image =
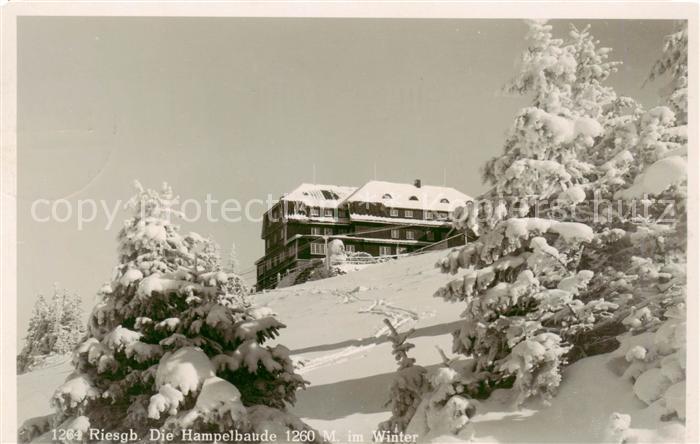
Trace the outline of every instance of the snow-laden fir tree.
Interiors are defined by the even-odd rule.
[[[33,366],[36,355],[41,355],[46,354],[43,340],[46,336],[49,324],[49,308],[44,296],[40,294],[33,308],[32,316],[29,321],[27,332],[25,339],[25,345],[21,351],[17,358],[17,370],[18,374],[25,372]]]
[[[618,338],[621,344],[612,357],[624,369],[623,378],[634,383],[633,390],[638,398],[648,404],[653,414],[663,419],[685,419],[686,367],[687,223],[686,201],[687,197],[686,163],[687,153],[687,59],[688,37],[687,22],[682,22],[674,33],[666,37],[662,55],[652,69],[650,80],[665,77],[671,78],[668,86],[661,91],[668,105],[654,108],[643,117],[641,137],[634,156],[644,166],[633,179],[632,185],[617,192],[621,198],[642,198],[649,212],[637,221],[636,230],[618,234],[620,247],[611,252],[608,266],[602,275],[613,275],[614,295],[621,299],[621,308],[608,323],[621,322],[627,332]]]
[[[50,356],[63,354],[71,352],[81,339],[85,331],[81,301],[79,296],[55,285],[51,299],[47,301],[43,295],[38,296],[28,327],[25,345],[17,358],[17,369],[18,373],[26,372],[43,361]]]
[[[113,431],[135,430],[143,442],[148,441],[147,429],[162,429],[178,433],[185,429],[202,432],[235,430],[247,434],[246,442],[257,442],[255,433],[274,432],[284,440],[286,430],[308,430],[307,425],[285,411],[287,404],[295,401],[296,391],[306,384],[295,372],[287,349],[283,345],[265,346],[265,342],[276,337],[284,324],[247,305],[234,305],[226,292],[232,275],[222,271],[211,242],[193,233],[182,235],[173,223],[177,199],[166,184],[160,192],[144,189],[137,183],[137,194],[130,203],[134,213],[119,233],[119,261],[111,281],[100,290],[101,301],[94,308],[89,321],[87,338],[76,348],[73,359],[75,370],[56,391],[52,399],[56,414],[42,421],[30,421],[20,433],[25,440],[46,426],[83,433],[90,427]]]
[[[485,164],[484,177],[492,186],[485,205],[472,204],[455,212],[455,227],[480,235],[478,240],[450,254],[438,264],[445,272],[461,273],[460,277],[438,291],[435,296],[466,303],[462,326],[454,334],[453,351],[469,358],[465,367],[423,396],[427,400],[440,391],[460,396],[487,396],[494,387],[516,386],[520,403],[532,395],[553,396],[561,380],[561,366],[583,356],[614,350],[619,344],[617,336],[634,326],[661,336],[658,341],[672,343],[664,352],[675,365],[682,341],[675,339],[684,324],[679,317],[684,310],[677,304],[684,299],[685,259],[684,129],[668,106],[645,110],[632,99],[618,96],[605,82],[619,63],[608,61],[609,49],[600,47],[589,31],[571,27],[567,39],[554,38],[550,24],[531,21],[521,70],[508,89],[533,95],[532,105],[520,111],[506,141],[504,153]],[[662,364],[638,350],[629,359],[642,356],[656,368],[648,378],[659,381]],[[671,222],[660,222],[664,198],[675,204]],[[454,424],[467,423],[468,417],[455,415]],[[666,48],[684,47],[675,37]],[[667,381],[655,387],[669,388]],[[668,68],[681,73],[683,68]]]
[[[604,134],[606,126],[618,125],[611,117],[625,107],[634,109],[633,101],[619,97],[603,83],[619,63],[608,61],[609,48],[599,48],[587,29],[581,30],[571,27],[567,41],[553,37],[551,25],[540,22],[529,22],[528,47],[522,58],[520,72],[511,83],[509,90],[533,96],[532,104],[519,112],[506,141],[504,153],[486,164],[484,178],[494,186],[489,196],[495,204],[484,209],[475,204],[457,212],[457,226],[480,235],[478,240],[453,253],[440,264],[444,270],[454,273],[466,268],[462,277],[439,290],[437,295],[450,300],[465,301],[464,324],[454,335],[453,352],[475,357],[468,389],[473,396],[486,396],[494,387],[516,385],[522,401],[533,395],[553,396],[561,380],[560,369],[570,348],[564,337],[584,328],[612,307],[602,301],[583,302],[578,298],[593,276],[592,271],[580,268],[581,252],[594,238],[593,228],[557,211],[574,209],[586,199],[587,185],[594,179],[595,161],[589,153]]]
[[[414,435],[420,437],[421,442],[442,442],[444,436],[459,435],[459,440],[467,442],[472,440],[475,431],[471,420],[477,413],[477,404],[469,395],[467,387],[472,378],[470,361],[461,361],[456,358],[448,359],[440,349],[443,360],[443,364],[425,373],[425,379],[427,383],[422,396],[413,416],[407,426],[405,431],[408,436]]]
[[[56,328],[59,332],[54,349],[61,353],[67,353],[72,351],[76,345],[80,342],[85,331],[85,323],[83,315],[82,301],[77,293],[69,293],[65,290],[60,298],[60,302],[57,300],[53,307],[61,306],[60,319]]]

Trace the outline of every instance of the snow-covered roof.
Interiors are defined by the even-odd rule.
[[[471,197],[451,187],[426,185],[418,187],[413,184],[396,183],[380,181],[370,181],[346,198],[346,202],[358,202],[381,203],[388,207],[436,211],[444,211],[451,212],[454,208],[464,205]]]
[[[291,192],[282,196],[281,200],[296,202],[300,202],[309,207],[336,208],[350,195],[358,188],[354,187],[303,183]]]

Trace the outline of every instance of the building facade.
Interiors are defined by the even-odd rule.
[[[256,263],[258,289],[274,288],[283,276],[325,259],[328,241],[341,239],[347,254],[362,252],[374,256],[395,256],[427,248],[435,244],[447,246],[464,244],[464,237],[452,232],[450,218],[453,209],[470,201],[470,197],[450,187],[423,186],[418,179],[413,185],[378,181],[371,181],[359,188],[330,185],[303,184],[284,196],[264,214],[261,236],[265,243],[265,254]]]

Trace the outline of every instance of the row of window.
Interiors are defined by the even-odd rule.
[[[311,227],[311,234],[314,235],[332,235],[334,230],[330,227]]]
[[[382,196],[382,199],[386,200],[390,200],[394,198],[393,197],[392,195],[388,193],[387,193]],[[418,201],[420,200],[417,195],[413,195],[409,197],[410,202],[411,201]],[[448,204],[450,203],[449,199],[445,198],[440,198],[440,203],[444,204]]]
[[[420,235],[420,231],[413,230],[407,229],[409,230],[404,230],[405,234],[405,238],[408,240],[413,240],[417,239],[416,234]],[[391,239],[401,239],[401,230],[397,229],[391,229]],[[434,232],[430,230],[427,230],[426,237],[428,241],[434,241]]]
[[[311,229],[310,234],[319,236],[323,235],[328,236],[335,234],[344,234],[348,232],[347,228],[339,227],[335,230],[331,227],[324,227],[312,226]],[[266,244],[266,251],[270,249],[271,247],[284,240],[284,233],[283,229],[281,229],[273,233],[265,240]]]
[[[312,255],[326,255],[326,247],[325,243],[315,242],[310,244],[310,250]],[[349,244],[344,246],[345,252],[348,253],[352,253],[356,252],[355,245]]]
[[[386,256],[393,255],[393,247],[391,246],[380,246],[379,249],[379,255],[382,256]],[[396,254],[398,255],[407,253],[408,251],[407,247],[397,246],[396,249]]]
[[[443,211],[435,212],[425,210],[424,215],[425,219],[430,220],[436,219],[437,220],[448,220],[448,213]],[[337,211],[338,213],[337,217],[342,218],[347,218],[347,211],[343,209],[323,209],[323,217],[336,217],[334,213]],[[310,210],[310,217],[321,217],[321,208],[312,207]],[[403,209],[403,218],[414,218],[414,211],[410,209]],[[390,217],[400,217],[401,210],[397,208],[390,208]]]
[[[335,231],[333,227],[320,227],[312,226],[309,234],[319,236],[323,235],[328,236],[335,234],[343,234],[348,233],[348,229],[344,227],[335,227]]]
[[[308,212],[310,217],[344,218],[348,218],[347,210],[343,208],[329,208],[309,207]],[[423,211],[425,219],[430,220],[444,220],[448,219],[448,213],[444,211],[431,211],[425,210]],[[399,217],[402,210],[404,218],[414,218],[414,210],[408,209],[401,210],[397,208],[390,208],[390,217]],[[270,214],[270,219],[276,220],[281,209],[280,207],[275,207]]]
[[[341,209],[323,208],[323,216],[333,218],[331,217],[336,217],[335,213],[337,210],[337,218],[347,218],[347,212],[345,209]],[[317,207],[310,207],[309,213],[311,217],[321,217],[321,209]]]
[[[448,220],[448,212],[440,212],[424,211],[424,216],[426,220],[431,220],[435,219],[440,220]],[[406,208],[403,212],[403,218],[414,218],[414,211]],[[390,208],[390,217],[400,217],[400,210],[396,208]]]
[[[311,254],[316,255],[326,255],[326,247],[325,243],[315,242],[310,244],[310,248]],[[344,248],[346,253],[354,253],[356,250],[354,245],[345,245]]]

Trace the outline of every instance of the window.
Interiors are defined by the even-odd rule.
[[[318,255],[325,255],[326,253],[325,244],[323,243],[312,243],[310,244],[311,250],[311,254]]]
[[[383,199],[385,200],[392,199],[392,195],[387,193],[383,195],[382,198]]]
[[[315,207],[310,209],[310,213],[312,217],[318,217],[320,215],[320,211],[319,208],[315,208]]]
[[[404,212],[404,216],[407,218],[412,218],[413,216],[413,211],[411,210],[405,210]]]
[[[433,218],[433,213],[430,211],[426,211],[424,212],[425,216],[425,219],[430,220],[434,219]]]
[[[409,240],[414,240],[415,238],[414,231],[412,230],[407,230],[406,233],[406,238]]]
[[[432,231],[427,231],[427,240],[432,241],[434,240],[434,232]]]
[[[346,253],[353,253],[357,250],[355,250],[355,245],[345,245],[345,249]]]
[[[322,231],[321,232],[321,227],[311,227],[311,234],[314,235],[321,235]]]
[[[265,240],[265,244],[267,250],[268,249],[270,248],[270,240],[269,238]]]
[[[348,216],[347,215],[346,210],[342,209],[339,209],[338,211],[338,215],[340,218],[344,218]]]
[[[324,229],[324,235],[332,235],[333,233],[333,229],[329,227],[325,228]]]
[[[292,257],[296,256],[296,243],[293,243],[288,249],[288,257],[292,258]]]
[[[331,209],[324,209],[324,216],[327,217],[333,217],[333,210]]]
[[[322,195],[323,195],[326,200],[337,200],[339,199],[339,195],[333,191],[323,189],[325,190],[321,190]]]
[[[442,198],[440,201],[440,203],[449,204],[449,200],[446,198]]]
[[[391,232],[391,238],[394,239],[399,239],[400,237],[400,233],[398,229],[392,229]]]
[[[438,218],[442,220],[447,219],[448,215],[447,212],[439,212],[438,214]]]
[[[380,246],[379,248],[379,252],[380,256],[388,256],[392,254],[392,247],[390,246]]]
[[[398,209],[394,208],[391,208],[390,211],[390,216],[393,217],[397,217],[399,216],[399,212]]]
[[[419,200],[417,196],[410,196],[409,200],[412,201],[417,201]]]

